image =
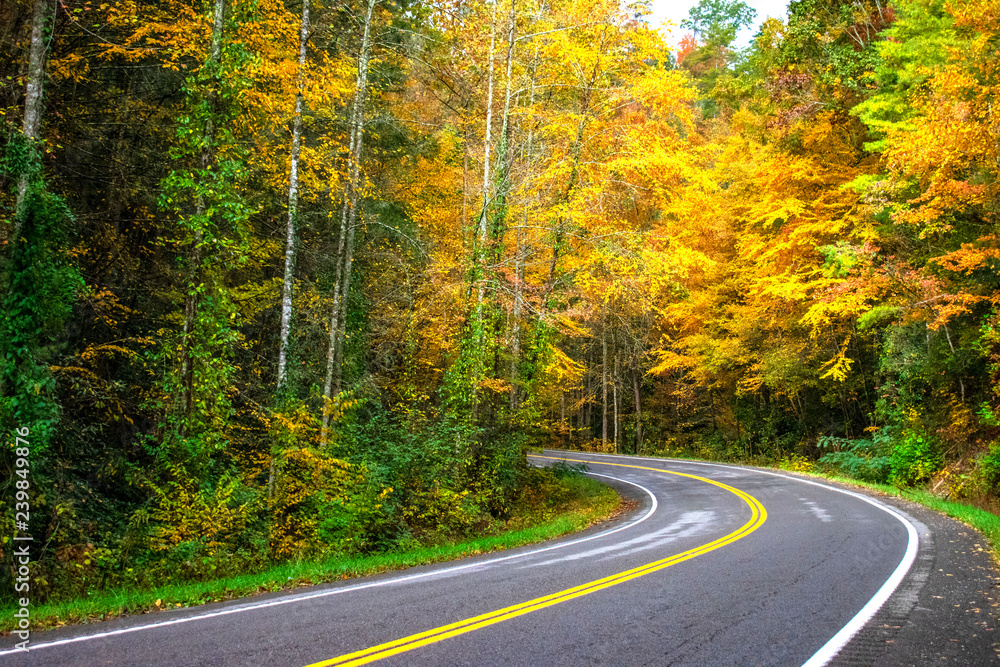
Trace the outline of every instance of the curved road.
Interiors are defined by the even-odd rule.
[[[913,611],[937,562],[926,546],[934,542],[927,526],[901,511],[860,495],[780,473],[703,463],[548,451],[533,461],[542,464],[562,458],[586,462],[591,472],[642,503],[624,522],[565,539],[502,553],[288,593],[33,634],[30,652],[8,652],[11,636],[0,645],[0,662],[6,665],[358,665],[376,661],[393,665],[817,665],[822,664],[922,662],[930,635],[906,644],[910,652],[888,657],[884,653]],[[944,645],[969,665],[997,660],[989,640]],[[992,617],[983,613],[981,634],[992,639]]]

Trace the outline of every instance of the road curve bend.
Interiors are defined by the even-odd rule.
[[[387,665],[821,665],[833,658],[891,597],[913,565],[926,527],[897,510],[862,495],[775,472],[696,462],[548,451],[532,459],[540,465],[562,458],[585,463],[593,474],[641,502],[641,507],[616,525],[532,547],[293,592],[33,634],[29,652],[9,652],[11,637],[0,646],[0,663],[15,665],[358,665],[376,662]]]

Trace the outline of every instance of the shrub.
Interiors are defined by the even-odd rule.
[[[905,429],[894,445],[890,459],[891,474],[889,481],[897,485],[904,486],[913,485],[927,480],[943,466],[943,459],[937,439],[927,434],[917,430]]]
[[[366,545],[367,530],[380,512],[383,499],[392,489],[380,489],[368,481],[368,472],[365,466],[347,462],[308,448],[285,451],[278,469],[271,505],[274,517],[270,536],[271,550],[274,557],[279,560],[312,552],[351,552],[363,550]]]
[[[988,493],[995,493],[1000,482],[1000,441],[991,443],[987,452],[978,459],[976,471],[979,478],[986,485]]]
[[[850,477],[864,481],[876,483],[885,483],[892,472],[891,458],[884,453],[885,443],[879,438],[854,440],[829,436],[819,437],[817,445],[820,449],[827,452],[820,457],[818,462],[832,467]]]

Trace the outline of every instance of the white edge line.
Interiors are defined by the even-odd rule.
[[[831,486],[814,481],[779,473],[741,466],[733,466],[681,459],[666,459],[647,457],[636,457],[619,455],[597,454],[601,456],[608,456],[630,460],[643,460],[667,463],[688,463],[697,465],[726,468],[732,468],[770,475],[821,487],[858,498],[890,514],[903,524],[908,534],[908,543],[903,557],[894,571],[875,594],[855,616],[808,660],[802,667],[821,667],[829,663],[846,645],[874,616],[891,596],[907,574],[916,558],[919,540],[915,527],[903,516],[889,507],[865,495]]]
[[[649,495],[652,501],[651,507],[643,516],[622,526],[590,536],[530,551],[452,567],[380,581],[306,594],[286,596],[272,601],[234,606],[223,610],[177,619],[135,626],[112,631],[86,635],[28,646],[27,651],[32,651],[57,646],[103,638],[202,620],[259,609],[278,606],[370,588],[380,587],[497,563],[533,555],[578,544],[584,542],[608,536],[635,526],[649,518],[658,509],[658,503],[654,494],[648,489],[637,483],[608,475],[589,472],[588,474],[614,480],[637,487]],[[25,649],[9,649],[0,651],[0,656],[19,653],[25,653]]]
[[[872,618],[892,595],[904,578],[915,560],[918,549],[918,537],[915,528],[905,517],[890,509],[874,502],[869,502],[892,515],[905,525],[909,537],[906,551],[903,558],[890,577],[862,609],[836,634],[805,663],[802,667],[821,667],[830,662],[846,645]]]

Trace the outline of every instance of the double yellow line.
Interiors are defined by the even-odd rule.
[[[352,666],[363,665],[485,627],[611,587],[663,569],[717,549],[747,536],[763,524],[767,516],[766,509],[758,500],[743,491],[717,481],[689,474],[635,465],[535,456],[538,458],[648,470],[689,478],[713,485],[740,497],[751,508],[751,519],[734,532],[699,547],[629,570],[555,593],[379,645],[312,664],[306,667]]]

